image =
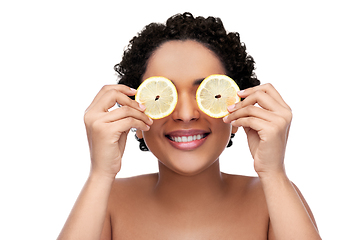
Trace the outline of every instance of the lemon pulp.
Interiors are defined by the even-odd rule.
[[[236,103],[240,101],[240,97],[236,94],[240,90],[238,86],[234,80],[229,77],[225,75],[210,75],[202,81],[196,93],[196,100],[199,107],[201,111],[212,117],[216,118],[220,118],[225,116],[229,114],[227,107]]]
[[[173,83],[168,79],[164,77],[151,77],[145,80],[144,80],[137,90],[137,94],[135,96],[135,100],[146,107],[145,114],[154,119],[159,119],[167,116],[172,113],[176,106],[177,100],[177,92],[175,87]]]

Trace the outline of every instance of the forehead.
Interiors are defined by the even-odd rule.
[[[145,73],[142,80],[152,76],[163,76],[168,78],[173,81],[177,85],[179,81],[183,82],[187,80],[191,81],[198,79],[202,79],[212,74],[226,74],[223,65],[217,55],[202,44],[195,41],[189,40],[184,41],[177,40],[173,41],[170,41],[163,44],[157,49],[149,59]]]

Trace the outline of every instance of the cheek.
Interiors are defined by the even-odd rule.
[[[160,147],[161,143],[160,142],[164,140],[165,137],[162,132],[161,125],[162,124],[157,124],[157,121],[159,120],[154,120],[154,122],[149,131],[143,131],[143,136],[146,144],[150,150],[150,151],[154,153],[157,152]]]
[[[225,149],[229,142],[232,130],[232,128],[231,124],[228,124],[224,123],[222,119],[215,119],[222,121],[218,124],[215,125],[217,126],[213,128],[213,131],[217,144],[220,148],[224,147],[224,149]]]
[[[231,133],[231,125],[226,125],[228,126],[225,126],[218,131],[221,133],[218,137],[219,137],[220,140],[221,138],[221,143],[225,145],[225,148],[228,144],[230,139]]]
[[[231,124],[223,122],[222,118],[216,119],[212,118],[208,121],[211,123],[212,127],[212,131],[216,134],[218,134],[225,135],[225,136],[229,134],[230,135],[232,128]]]

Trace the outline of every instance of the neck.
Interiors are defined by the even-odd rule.
[[[155,194],[159,201],[166,205],[174,206],[175,205],[178,207],[182,206],[187,208],[192,207],[206,206],[207,204],[216,203],[225,195],[225,187],[226,185],[222,177],[222,173],[220,171],[219,160],[216,160],[211,166],[200,173],[189,176],[182,175],[171,170],[159,162],[159,175],[158,182],[155,188]]]

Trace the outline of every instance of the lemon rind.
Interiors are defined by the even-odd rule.
[[[207,77],[202,81],[197,90],[196,95],[196,100],[200,110],[209,116],[215,118],[222,118],[228,115],[229,113],[227,110],[223,111],[217,114],[214,114],[211,110],[211,108],[205,108],[201,102],[201,96],[200,96],[203,89],[205,89],[204,86],[210,81],[214,79],[224,79],[230,83],[231,87],[235,87],[235,96],[234,94],[235,99],[234,103],[240,102],[240,98],[237,94],[238,90],[239,92],[240,90],[238,86],[234,80],[229,77],[225,75],[218,74],[214,74]],[[226,107],[230,106],[228,105],[228,103]]]
[[[135,96],[135,101],[136,101],[141,104],[146,104],[140,100],[140,96],[142,92],[143,88],[145,88],[149,83],[149,81],[155,81],[159,82],[163,81],[167,83],[167,85],[171,90],[174,94],[173,93],[175,99],[170,105],[169,103],[170,106],[167,111],[163,112],[159,114],[153,114],[150,109],[146,109],[144,113],[149,117],[153,119],[160,119],[169,116],[174,110],[177,104],[177,97],[178,97],[176,88],[174,84],[168,79],[164,77],[160,76],[155,76],[148,78],[141,83],[137,90],[137,92]]]

